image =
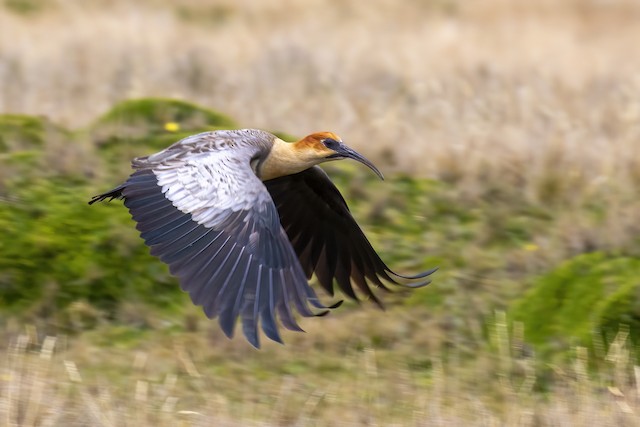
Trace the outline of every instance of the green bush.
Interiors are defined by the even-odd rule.
[[[598,252],[580,255],[563,263],[554,270],[536,280],[527,294],[515,304],[511,313],[513,320],[520,321],[525,325],[525,339],[539,348],[543,353],[565,349],[574,344],[591,346],[596,342],[610,342],[618,331],[621,323],[629,325],[631,330],[631,337],[635,342],[640,335],[640,307],[638,296],[640,289],[640,259],[628,257],[614,257]]]
[[[633,342],[638,343],[640,336],[640,275],[639,277],[640,269],[636,268],[634,276],[628,275],[624,283],[602,303],[602,309],[600,313],[600,328],[602,331],[605,342],[611,342],[614,338],[619,329],[621,324],[628,326]],[[640,263],[638,260],[634,260],[637,267]]]
[[[83,184],[73,184],[61,178],[25,182],[13,188],[10,201],[0,202],[0,227],[3,231],[3,237],[0,241],[0,307],[24,310],[37,310],[37,315],[46,317],[54,315],[61,309],[76,301],[83,300],[109,313],[113,311],[120,302],[141,300],[160,304],[170,302],[180,291],[163,264],[153,259],[140,239],[126,209],[118,202],[90,207],[86,201],[96,191]]]

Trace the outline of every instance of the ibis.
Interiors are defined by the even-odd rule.
[[[303,331],[296,320],[296,313],[306,317],[323,315],[340,304],[324,305],[308,282],[315,273],[318,284],[330,295],[334,296],[334,283],[348,297],[355,300],[367,298],[382,306],[372,287],[389,290],[386,283],[411,287],[424,287],[435,268],[409,277],[392,272],[380,258],[352,216],[342,195],[318,163],[350,158],[367,166],[383,180],[382,174],[370,161],[343,143],[338,136],[330,132],[313,133],[296,142],[286,142],[270,133],[255,129],[210,131],[187,137],[157,153],[132,160],[134,172],[123,184],[108,192],[93,197],[89,203],[122,198],[151,253],[165,263],[195,304],[202,307],[207,317],[218,319],[221,328],[228,337],[232,337],[239,317],[245,338],[256,348],[260,346],[258,322],[267,338],[282,343],[278,324],[290,330]]]

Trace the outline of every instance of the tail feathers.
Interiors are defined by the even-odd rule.
[[[94,196],[87,204],[92,205],[93,203],[105,201],[107,198],[110,201],[116,199],[122,199],[123,197],[122,192],[126,185],[123,184],[108,192],[98,195]]]

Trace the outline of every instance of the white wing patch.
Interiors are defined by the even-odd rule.
[[[152,168],[164,193],[176,208],[185,213],[190,213],[194,221],[209,228],[215,228],[234,213],[241,210],[257,213],[264,210],[266,203],[272,203],[270,196],[260,179],[255,175],[250,165],[251,159],[260,151],[260,147],[245,145],[225,146],[221,150],[192,152],[187,156],[170,158]]]

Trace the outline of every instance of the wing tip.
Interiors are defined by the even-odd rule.
[[[428,285],[433,282],[430,280],[426,280],[416,283],[412,283],[400,284],[398,285],[406,288],[415,289],[416,289],[424,287]]]
[[[124,198],[122,191],[124,189],[124,185],[122,185],[108,192],[93,196],[88,202],[89,205],[93,205],[95,203],[104,201],[108,199],[109,202],[115,199],[120,199]]]
[[[436,267],[414,275],[405,275],[399,274],[387,268],[386,271],[393,275],[393,276],[398,277],[403,279],[412,280],[421,279],[431,275],[432,274],[436,272],[439,268],[440,267]]]
[[[327,308],[332,310],[337,308],[341,306],[344,302],[344,300],[338,300],[337,302],[327,307]]]

